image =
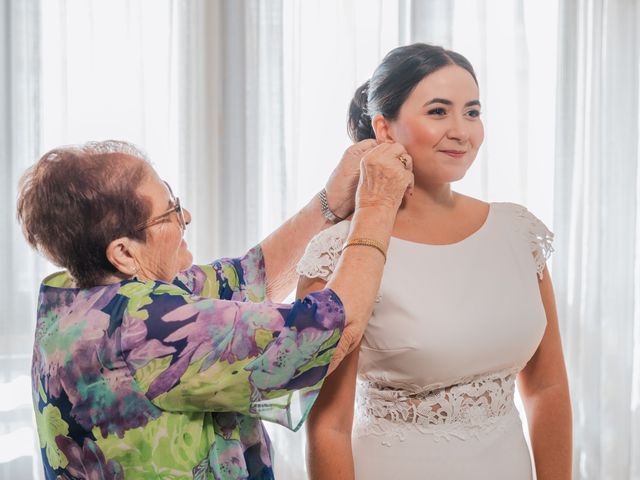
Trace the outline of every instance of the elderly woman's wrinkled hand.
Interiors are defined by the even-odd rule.
[[[364,208],[369,207],[382,208],[387,207],[397,212],[405,194],[411,194],[414,186],[413,163],[412,158],[400,143],[383,143],[378,145],[365,154],[360,165],[360,179],[356,196],[356,208]]]
[[[341,160],[332,173],[326,185],[327,195],[330,209],[338,216],[342,218],[346,218],[354,211],[355,205],[355,196],[358,185],[360,173],[360,163],[363,156],[377,146],[376,139],[367,139],[352,145],[345,150]]]

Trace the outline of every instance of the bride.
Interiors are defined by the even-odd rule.
[[[484,139],[477,79],[470,63],[460,54],[430,45],[416,44],[391,50],[368,81],[356,90],[349,112],[349,132],[354,142],[373,137],[379,142],[401,142],[414,161],[415,189],[399,211],[386,253],[388,258],[373,315],[358,350],[352,352],[326,381],[308,420],[307,463],[311,479],[502,479],[507,480],[532,479],[534,469],[538,479],[571,479],[571,408],[552,285],[546,266],[553,234],[523,206],[510,203],[487,203],[452,191],[451,183],[462,178],[471,166]],[[344,220],[314,237],[298,266],[300,277],[298,297],[322,288],[337,265],[350,222]],[[533,456],[533,465],[514,400],[516,380],[526,410]],[[368,248],[359,244],[349,248]]]

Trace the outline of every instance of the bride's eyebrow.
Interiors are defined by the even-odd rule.
[[[446,105],[453,105],[453,102],[447,99],[441,98],[433,98],[425,103],[422,107],[425,107],[432,104],[438,103]],[[464,103],[464,107],[475,106],[481,106],[481,104],[479,100],[474,100]]]
[[[439,103],[447,105],[452,105],[453,103],[449,100],[441,98],[433,98],[425,103],[423,106],[427,106],[435,103]]]

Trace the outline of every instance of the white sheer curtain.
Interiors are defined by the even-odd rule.
[[[173,0],[47,0],[41,1],[42,13],[41,33],[43,40],[41,60],[42,68],[42,149],[46,150],[62,144],[114,138],[131,141],[146,150],[161,175],[171,181],[177,178],[180,167],[177,157],[178,145],[177,114],[176,33]]]
[[[37,459],[32,456],[38,446],[32,425],[32,412],[29,375],[38,280],[47,267],[45,263],[32,254],[25,244],[15,218],[15,209],[18,178],[37,155],[40,147],[39,138],[40,87],[39,66],[39,31],[40,13],[39,2],[35,0],[18,2],[3,0],[0,4],[0,125],[0,189],[3,198],[0,204],[1,220],[0,255],[3,275],[0,281],[0,289],[3,293],[0,344],[0,478],[30,479],[37,470]]]
[[[219,256],[239,255],[280,224],[287,212],[286,164],[284,160],[283,100],[283,27],[282,2],[278,0],[262,1],[198,0],[177,3],[179,23],[181,28],[179,61],[181,74],[180,121],[181,136],[180,145],[181,179],[185,189],[185,203],[194,215],[192,245],[201,261]]]
[[[637,2],[593,0],[583,2],[561,1],[561,36],[556,166],[556,255],[555,284],[574,407],[575,477],[582,479],[640,479],[640,244],[638,154],[640,81],[640,6]]]
[[[384,54],[399,44],[399,0],[325,0],[284,0],[284,56],[285,110],[284,125],[286,148],[288,198],[287,213],[291,214],[308,201],[311,196],[322,188],[346,147],[351,143],[346,132],[347,109],[356,87],[367,79]]]
[[[189,247],[198,254],[196,259],[213,258],[221,251],[222,237],[219,233],[224,220],[222,216],[225,205],[221,177],[224,159],[220,137],[225,124],[225,118],[221,108],[224,96],[223,86],[226,77],[224,67],[222,6],[221,1],[195,0],[191,2],[178,2],[175,13],[179,30],[178,45],[179,99],[179,176],[183,202],[192,214],[194,220],[187,230]]]

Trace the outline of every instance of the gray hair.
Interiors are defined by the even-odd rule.
[[[81,144],[73,144],[59,147],[47,156],[47,161],[56,161],[59,157],[57,151],[74,151],[91,155],[120,154],[138,158],[150,164],[148,156],[144,151],[132,143],[127,141],[110,139],[102,141],[91,141]]]

